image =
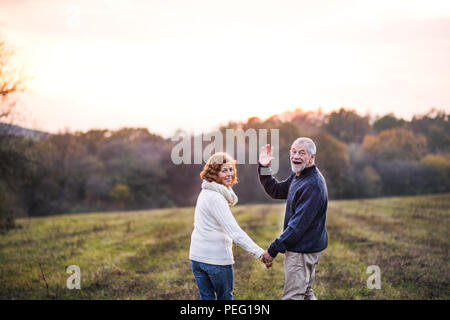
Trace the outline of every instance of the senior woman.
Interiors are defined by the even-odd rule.
[[[189,257],[192,269],[199,291],[201,300],[214,300],[216,296],[220,300],[233,300],[233,266],[234,262],[232,248],[233,241],[250,253],[256,258],[260,258],[264,250],[255,243],[238,225],[229,207],[235,205],[238,199],[231,187],[237,183],[235,160],[226,153],[221,152],[211,155],[199,177],[203,178],[202,189],[198,197],[195,210],[194,229],[191,236],[191,240]]]

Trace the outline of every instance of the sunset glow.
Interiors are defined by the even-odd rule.
[[[17,52],[15,62],[23,67],[33,79],[21,104],[36,128],[52,132],[68,128],[72,130],[87,130],[93,128],[148,127],[150,131],[169,137],[178,127],[188,130],[208,130],[231,120],[244,120],[251,116],[265,117],[290,109],[301,108],[312,111],[320,106],[326,112],[343,106],[373,115],[391,112],[406,118],[428,111],[432,107],[450,111],[450,1],[342,1],[298,1],[167,1],[83,0],[9,1],[0,1],[0,31]]]

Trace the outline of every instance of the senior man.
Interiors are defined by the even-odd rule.
[[[283,231],[279,238],[275,239],[264,253],[262,260],[270,264],[278,253],[285,253],[285,281],[282,300],[315,300],[316,298],[312,289],[316,267],[323,251],[328,246],[328,237],[326,229],[326,216],[328,197],[326,182],[319,170],[315,165],[316,147],[313,141],[305,136],[294,141],[290,150],[290,160],[293,173],[286,179],[280,182],[270,175],[261,175],[261,168],[269,166],[272,160],[272,148],[268,145],[262,147],[259,159],[258,171],[261,184],[268,195],[275,199],[287,199],[286,206]]]

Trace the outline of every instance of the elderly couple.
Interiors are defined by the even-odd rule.
[[[232,245],[233,241],[265,264],[267,268],[271,267],[273,259],[280,253],[285,253],[284,269],[285,273],[285,281],[282,299],[288,300],[315,299],[312,288],[316,267],[322,252],[327,247],[328,238],[325,226],[328,197],[326,183],[322,175],[315,165],[316,146],[312,140],[304,136],[294,141],[290,150],[290,160],[293,173],[286,179],[280,182],[271,176],[261,174],[261,168],[269,166],[273,158],[270,144],[262,147],[259,159],[258,171],[261,184],[268,195],[275,199],[287,199],[283,231],[279,238],[275,239],[266,251],[261,248],[239,227],[229,207],[237,204],[238,198],[231,188],[237,181],[235,162],[227,153],[217,153],[211,156],[200,175],[203,180],[202,189],[198,197],[195,210],[194,229],[192,233],[189,257],[192,269],[202,300],[233,300],[233,260]]]

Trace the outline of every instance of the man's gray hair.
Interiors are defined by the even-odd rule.
[[[309,155],[315,155],[316,153],[316,146],[314,142],[310,138],[306,137],[300,137],[295,140],[292,145],[306,143],[307,145]]]

